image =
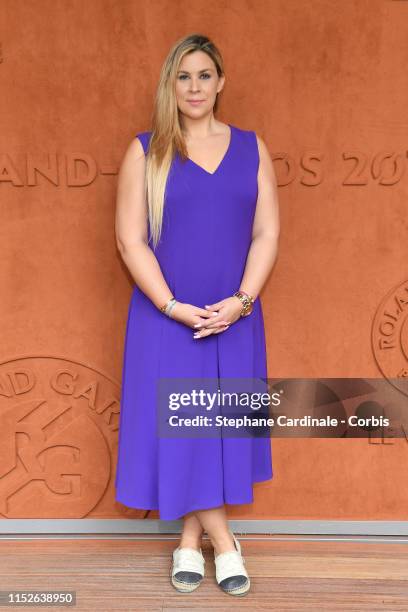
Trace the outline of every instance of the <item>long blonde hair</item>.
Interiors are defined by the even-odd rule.
[[[148,206],[148,213],[151,235],[148,240],[153,239],[153,249],[157,246],[161,236],[166,184],[172,161],[177,151],[184,161],[188,156],[180,124],[175,90],[177,74],[181,60],[187,54],[199,50],[207,53],[214,63],[219,77],[224,74],[222,56],[212,41],[205,36],[198,34],[191,34],[177,41],[170,51],[162,67],[156,95],[152,120],[152,132],[146,160],[146,168],[145,193]],[[218,109],[218,93],[214,106],[214,112]]]

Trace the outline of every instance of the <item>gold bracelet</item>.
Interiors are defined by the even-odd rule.
[[[238,291],[233,294],[233,295],[237,297],[242,302],[243,306],[241,311],[240,316],[247,316],[252,313],[253,308],[254,298],[248,294],[242,291]]]

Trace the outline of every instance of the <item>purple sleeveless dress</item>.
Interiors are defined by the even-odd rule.
[[[130,300],[124,348],[118,454],[115,484],[116,500],[131,508],[159,510],[160,519],[175,520],[192,511],[217,507],[223,504],[247,504],[253,502],[253,483],[272,479],[271,439],[264,437],[192,438],[174,439],[158,437],[156,423],[157,381],[159,377],[267,377],[266,350],[262,309],[259,298],[255,299],[253,312],[249,316],[238,319],[226,331],[199,339],[193,339],[194,330],[164,315],[136,285]],[[255,132],[241,129],[229,124],[231,136],[228,150],[214,173],[209,173],[189,158],[185,161],[177,154],[173,160],[167,182],[161,239],[154,251],[167,284],[177,300],[202,307],[230,296],[239,289],[250,244],[258,191],[257,178],[259,155]],[[151,131],[137,134],[147,154]]]

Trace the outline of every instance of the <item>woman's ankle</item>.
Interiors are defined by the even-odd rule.
[[[223,552],[232,551],[236,551],[235,543],[232,536],[230,532],[227,532],[211,536],[210,539],[214,549],[216,555],[222,554]]]
[[[199,536],[199,537],[186,534],[186,535],[182,534],[179,546],[182,548],[192,548],[198,551],[200,551],[200,549],[202,545],[202,536]]]

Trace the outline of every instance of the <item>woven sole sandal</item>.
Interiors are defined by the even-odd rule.
[[[173,552],[173,561],[171,569],[171,581],[176,590],[183,593],[188,593],[193,591],[200,585],[205,573],[205,561],[201,549],[198,551],[194,549],[185,547],[177,547]]]
[[[231,531],[236,550],[234,551],[228,551],[214,556],[216,571],[216,580],[220,588],[226,593],[231,595],[240,596],[246,595],[250,589],[250,580],[246,569],[244,565],[245,561],[241,554],[241,548],[240,544]]]

